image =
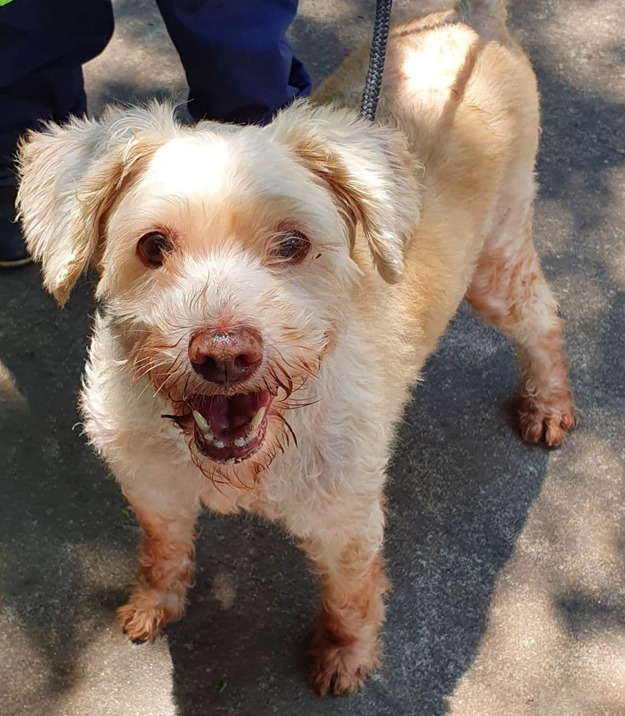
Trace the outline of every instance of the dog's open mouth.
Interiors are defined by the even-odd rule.
[[[236,394],[230,397],[219,395],[210,396],[197,394],[189,397],[187,403],[191,407],[194,420],[194,437],[197,447],[201,453],[215,462],[225,464],[231,464],[240,462],[252,456],[261,446],[264,440],[267,426],[267,411],[274,397],[267,391],[260,392]]]

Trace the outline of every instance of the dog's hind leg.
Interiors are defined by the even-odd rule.
[[[197,514],[197,505],[182,505],[179,490],[177,495],[171,495],[171,500],[159,500],[158,508],[141,495],[126,495],[142,529],[142,539],[139,549],[139,559],[140,571],[127,604],[118,610],[119,619],[125,633],[132,641],[145,641],[154,639],[163,625],[180,618],[184,612],[186,593],[192,581],[194,566],[194,531]]]
[[[338,495],[332,500],[340,509],[330,508],[310,516],[306,537],[300,539],[301,546],[313,563],[322,584],[322,609],[314,629],[311,648],[313,684],[320,693],[350,693],[356,691],[366,676],[378,666],[378,634],[384,618],[383,594],[389,588],[382,566],[382,549],[384,518],[380,497],[353,496],[344,500]]]
[[[487,239],[466,297],[469,302],[478,313],[512,340],[517,348],[522,378],[518,408],[519,424],[522,438],[529,443],[545,442],[549,447],[559,445],[575,424],[575,409],[568,378],[568,366],[564,350],[563,321],[557,316],[557,304],[543,275],[532,238],[533,201],[534,192],[533,186],[524,199],[514,202],[500,212],[500,220]]]

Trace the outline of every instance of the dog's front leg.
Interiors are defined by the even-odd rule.
[[[319,514],[311,515],[307,525],[309,534],[300,542],[320,577],[322,588],[322,609],[315,626],[311,647],[313,683],[320,694],[356,692],[364,678],[378,666],[378,634],[384,618],[383,594],[390,588],[383,571],[382,554],[384,515],[381,494],[354,497],[353,493],[350,497],[335,496],[331,503]]]
[[[144,641],[154,639],[163,625],[180,618],[184,612],[186,593],[192,581],[194,566],[194,529],[198,510],[196,505],[180,505],[180,494],[177,500],[173,499],[167,509],[144,501],[139,497],[126,495],[142,529],[142,539],[139,549],[139,559],[140,571],[127,604],[118,610],[118,615],[124,631],[132,641]]]

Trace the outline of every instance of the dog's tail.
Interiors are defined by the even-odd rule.
[[[490,30],[505,30],[507,17],[507,4],[506,0],[460,0],[457,8],[463,22],[474,27],[479,31]]]

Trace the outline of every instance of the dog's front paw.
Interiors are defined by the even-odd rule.
[[[379,666],[377,640],[369,641],[357,638],[350,639],[338,638],[324,629],[318,629],[314,635],[311,647],[312,669],[312,680],[314,687],[320,695],[355,693],[362,684],[366,677]]]
[[[117,610],[117,614],[124,633],[134,642],[153,641],[162,627],[167,623],[179,619],[184,610],[184,599],[173,593],[168,593],[144,587],[140,587],[133,592],[127,604]]]
[[[565,399],[557,402],[541,401],[521,394],[518,405],[518,412],[519,426],[522,438],[526,442],[532,444],[543,443],[550,447],[559,446],[576,424],[576,413],[573,401],[570,395]]]

